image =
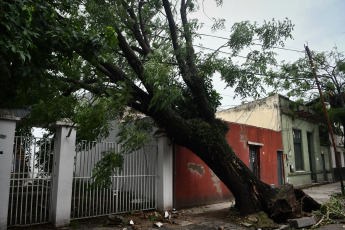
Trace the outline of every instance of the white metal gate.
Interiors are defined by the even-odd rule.
[[[139,150],[129,154],[124,154],[124,163],[122,173],[118,170],[112,178],[112,184],[109,189],[99,189],[101,188],[89,189],[92,182],[92,170],[95,166],[102,156],[101,152],[106,151],[113,151],[116,153],[120,152],[121,146],[113,142],[90,143],[82,142],[77,145],[77,149],[75,159],[72,195],[72,203],[71,218],[75,219],[92,217],[116,213],[131,212],[129,211],[155,209],[156,207],[156,187],[157,145],[148,145]]]
[[[51,186],[52,182],[51,178],[53,157],[53,143],[52,139],[27,137],[15,137],[11,174],[10,187],[10,192],[8,212],[8,226],[21,225],[29,225],[33,224],[46,223],[50,222],[50,204]]]

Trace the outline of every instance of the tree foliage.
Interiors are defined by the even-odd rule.
[[[96,167],[92,170],[93,174],[92,175],[93,182],[91,185],[90,189],[103,188],[108,188],[110,187],[112,183],[111,176],[115,175],[116,172],[121,172],[122,170],[123,163],[124,159],[122,154],[113,152],[114,151],[105,151],[103,152],[102,153],[102,160],[97,162]]]
[[[272,85],[278,90],[282,90],[287,91],[287,96],[294,96],[311,100],[318,96],[317,86],[310,64],[309,58],[307,56],[292,63],[283,63],[283,64],[278,72],[272,74]],[[345,86],[344,66],[345,62],[344,55],[335,48],[329,52],[311,52],[316,73],[317,73],[320,85],[323,91],[330,95],[335,95],[344,92]]]
[[[345,102],[345,56],[335,48],[328,52],[312,52],[312,58],[318,78],[320,86],[324,96],[325,100],[329,105],[328,113],[334,127],[334,132],[340,135],[344,134],[339,127],[341,126],[345,127]],[[287,95],[299,98],[306,102],[313,102],[315,110],[319,111],[320,115],[324,116],[322,105],[318,102],[320,98],[315,78],[311,68],[310,62],[308,57],[301,58],[292,63],[284,63],[279,72],[271,73],[270,85],[274,87],[275,89],[287,92]],[[326,139],[328,139],[328,135],[326,135]]]
[[[186,119],[206,116],[212,117],[220,103],[220,96],[212,87],[212,75],[219,70],[228,87],[235,87],[240,96],[248,96],[249,92],[258,94],[257,85],[261,78],[254,73],[265,73],[268,65],[275,64],[274,54],[269,49],[276,45],[283,45],[283,40],[290,37],[293,27],[290,21],[277,22],[273,20],[260,26],[256,23],[243,22],[234,24],[227,44],[233,51],[233,56],[225,59],[218,56],[218,51],[211,54],[197,53],[193,47],[193,38],[199,25],[197,19],[187,20],[188,12],[197,10],[198,1],[171,2],[154,0],[146,1],[123,1],[114,2],[90,0],[86,1],[49,1],[17,0],[1,2],[2,15],[1,28],[6,32],[1,35],[1,62],[2,98],[8,98],[2,101],[1,107],[19,107],[28,106],[33,109],[32,120],[46,124],[61,118],[70,118],[81,126],[94,124],[93,133],[84,137],[90,139],[109,131],[109,128],[97,130],[96,126],[110,126],[107,121],[123,114],[127,106],[148,115],[159,110],[170,109]],[[252,45],[258,39],[263,42],[262,51],[254,50],[248,53],[246,62],[240,67],[232,60],[240,51]],[[177,7],[181,7],[182,17],[179,18]],[[91,118],[95,113],[99,114],[99,118]],[[219,6],[222,1],[215,1]]]

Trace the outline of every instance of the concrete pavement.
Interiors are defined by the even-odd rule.
[[[330,201],[330,199],[331,195],[337,193],[341,193],[341,189],[340,182],[338,182],[334,183],[324,184],[319,186],[315,186],[305,189],[302,190],[318,202],[322,204],[323,203]]]
[[[320,203],[325,203],[329,201],[332,194],[341,193],[341,187],[340,182],[336,182],[336,183],[325,184],[323,185],[311,187],[307,189],[303,189],[306,194],[307,194]],[[344,230],[345,228],[345,224],[330,224],[328,225],[322,226],[318,229],[325,230]]]

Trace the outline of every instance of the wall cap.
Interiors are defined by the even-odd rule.
[[[0,110],[0,120],[6,120],[15,121],[19,121],[20,119],[21,118],[8,114],[1,113],[4,112]]]
[[[64,118],[60,120],[55,123],[55,126],[62,126],[71,127],[75,127],[76,125],[71,119],[67,118]]]

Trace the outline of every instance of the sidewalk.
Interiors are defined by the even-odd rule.
[[[318,186],[314,186],[306,189],[303,189],[303,191],[314,199],[321,204],[326,202],[330,201],[330,199],[331,195],[337,193],[341,193],[341,189],[340,182],[335,182],[337,183],[331,183]]]
[[[220,203],[187,209],[179,210],[177,211],[183,212],[182,218],[174,219],[173,224],[165,224],[159,229],[171,229],[192,230],[223,229],[251,229],[229,222],[226,215],[227,211],[232,204],[231,202]],[[314,186],[309,188],[303,189],[304,192],[309,195],[313,198],[320,203],[324,203],[329,201],[332,194],[336,193],[340,193],[340,182],[332,183]],[[107,230],[111,229],[115,230],[132,229],[130,226],[126,228],[120,227],[122,228],[111,226],[100,226],[82,225],[76,228],[68,227],[62,229],[79,229],[84,230],[88,229],[97,230]],[[345,224],[334,224],[332,225],[323,226],[319,229],[327,230],[336,229],[344,229]],[[157,227],[153,227],[152,222],[148,221],[150,225],[145,225],[140,229],[147,229],[149,230],[158,229]]]
[[[307,194],[320,203],[325,203],[329,201],[332,194],[340,193],[341,191],[341,187],[340,182],[335,182],[337,183],[333,183],[317,186],[315,186],[307,189],[303,189],[306,194]],[[319,229],[324,230],[341,230],[345,229],[345,224],[329,224],[331,225],[326,225],[319,228]]]
[[[128,214],[124,215],[126,222],[132,219],[138,228],[129,226],[125,227],[106,226],[106,216],[98,219],[79,220],[73,221],[77,225],[73,227],[68,227],[56,228],[59,230],[107,230],[111,229],[114,230],[121,230],[125,229],[129,230],[134,229],[145,229],[149,230],[158,229],[166,229],[171,230],[175,229],[187,230],[230,229],[237,229],[241,230],[248,229],[254,229],[238,225],[229,221],[229,209],[233,203],[231,202],[220,203],[186,209],[176,210],[182,215],[178,218],[172,218],[170,223],[166,223],[160,228],[153,226],[153,221],[143,217],[149,213],[136,214],[132,215]],[[320,203],[324,203],[329,201],[332,194],[336,193],[340,193],[340,182],[333,183],[314,186],[302,190]],[[323,226],[319,229],[327,230],[336,229],[345,229],[345,224],[334,224],[332,225]],[[43,227],[38,229],[48,229]]]

